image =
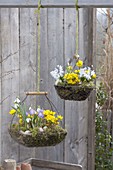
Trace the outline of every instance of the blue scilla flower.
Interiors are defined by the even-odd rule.
[[[39,118],[44,118],[44,114],[41,112],[39,112],[38,115]]]
[[[37,112],[30,107],[29,110],[29,114],[32,115],[36,113]]]
[[[39,108],[37,109],[38,115],[38,117],[43,118],[44,118],[44,116],[43,111],[45,111]]]

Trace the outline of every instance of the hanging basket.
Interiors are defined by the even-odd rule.
[[[19,144],[23,145],[27,147],[39,147],[54,146],[58,144],[64,140],[67,133],[68,132],[64,129],[60,127],[53,127],[52,129],[48,129],[48,131],[40,132],[36,134],[38,135],[34,136],[30,133],[26,134],[22,131],[15,128],[17,127],[12,125],[10,129],[9,127],[9,133],[12,138]]]
[[[27,147],[39,147],[54,146],[58,144],[64,140],[66,135],[67,135],[67,131],[64,129],[58,124],[59,122],[55,124],[54,123],[49,125],[47,119],[45,119],[45,115],[41,120],[41,116],[40,119],[41,122],[42,120],[42,124],[40,126],[36,126],[35,123],[33,128],[27,127],[31,124],[21,125],[19,123],[19,115],[15,113],[11,121],[10,126],[8,129],[10,136],[19,144],[23,145]],[[58,112],[53,111],[53,109],[56,110],[56,108],[54,105],[47,96],[47,94],[45,94],[46,98],[47,99],[49,104],[51,108],[50,113],[53,113],[53,117],[55,112],[56,119],[55,120],[61,119],[57,117],[62,115],[56,115]],[[37,92],[29,92],[28,96],[29,95],[38,95],[42,94],[43,96],[43,93],[38,94]],[[34,114],[34,117],[38,116],[38,112]],[[33,121],[37,121],[37,119],[33,119]],[[41,111],[43,110],[41,109],[40,109]],[[50,110],[45,110],[48,111]]]
[[[55,89],[57,93],[60,97],[62,99],[67,100],[82,101],[87,99],[90,94],[90,92],[94,89],[90,87],[73,86],[68,86],[54,85]]]

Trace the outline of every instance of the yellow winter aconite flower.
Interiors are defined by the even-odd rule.
[[[60,123],[58,121],[63,119],[63,117],[61,115],[55,116],[56,112],[54,112],[50,110],[44,110],[44,112],[43,113],[45,117],[44,117],[47,122],[51,124],[51,123],[54,124],[58,125]]]
[[[59,115],[56,117],[60,120],[64,119],[63,118],[63,116]]]
[[[66,80],[68,84],[73,85],[74,85],[80,82],[80,80],[78,76],[78,74],[74,73],[68,73],[64,75],[64,79]]]
[[[82,60],[78,60],[78,63],[77,61],[76,66],[81,67],[83,66],[83,61]]]
[[[93,74],[92,77],[94,80],[96,78],[96,74]]]
[[[68,69],[72,70],[74,68],[72,66],[68,66]]]
[[[73,68],[70,64],[68,67],[67,65],[67,71],[70,72],[74,69]]]
[[[23,120],[21,119],[19,119],[19,124],[22,124],[23,122]]]
[[[54,123],[55,123],[56,119],[55,117],[51,115],[47,115],[45,118],[46,120],[51,122]]]
[[[21,118],[22,118],[22,115],[19,114],[18,117]]]
[[[44,110],[43,114],[46,116],[49,115],[55,115],[57,113],[50,110]]]
[[[12,115],[16,113],[16,111],[17,110],[14,109],[10,110],[9,114],[10,113]]]
[[[34,116],[29,114],[27,116],[28,118],[32,118]]]
[[[78,74],[80,73],[80,70],[75,70],[74,72]]]

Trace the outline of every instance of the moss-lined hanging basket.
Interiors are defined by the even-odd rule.
[[[10,123],[10,127],[8,129],[11,136],[16,142],[27,147],[37,147],[54,146],[58,144],[63,141],[66,135],[67,135],[67,131],[66,130],[62,128],[61,123],[63,116],[59,114],[58,110],[57,109],[50,99],[47,96],[47,92],[27,92],[26,95],[41,95],[45,96],[45,97],[48,102],[48,107],[52,108],[50,109],[42,109],[38,104],[38,107],[34,110],[31,106],[31,104],[29,108],[24,101],[28,98],[24,97],[26,98],[21,102],[19,98],[16,98],[14,102],[14,106],[12,106],[12,108],[9,113],[14,116],[12,118],[12,119]]]
[[[81,101],[86,100],[89,96],[91,92],[93,89],[92,87],[87,87],[75,86],[71,86],[67,85],[67,86],[58,85],[54,85],[55,88],[57,93],[60,97],[61,99],[68,100]]]
[[[27,133],[27,134],[21,130],[19,130],[18,131],[17,126],[12,125],[10,129],[9,127],[9,133],[14,140],[19,144],[23,145],[27,147],[39,147],[54,146],[58,144],[63,141],[66,135],[67,135],[67,131],[61,127],[57,126],[53,127],[42,132],[38,131],[38,130],[37,128],[37,132],[31,133]]]

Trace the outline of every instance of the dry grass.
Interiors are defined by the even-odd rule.
[[[113,11],[112,11],[109,9],[106,10],[107,22],[107,28],[105,28],[106,35],[105,38],[105,46],[104,53],[105,53],[104,57],[102,61],[103,62],[101,66],[101,72],[99,78],[104,84],[106,88],[108,96],[108,97],[107,101],[103,107],[107,109],[113,110],[113,24],[112,26],[113,18]]]

